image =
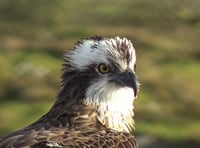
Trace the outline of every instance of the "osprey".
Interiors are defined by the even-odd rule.
[[[47,113],[38,120],[25,128],[0,138],[0,147],[9,148],[41,148],[48,148],[89,147],[93,148],[102,147],[106,148],[115,147],[137,148],[138,146],[134,136],[130,133],[134,127],[134,121],[133,102],[137,95],[139,87],[135,72],[136,60],[136,55],[135,50],[130,40],[123,38],[116,37],[114,38],[104,38],[95,36],[97,37],[88,38],[76,43],[73,50],[66,52],[64,56],[64,61],[62,66],[61,87],[57,99],[55,103],[48,113]]]

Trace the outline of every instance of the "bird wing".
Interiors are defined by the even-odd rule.
[[[11,136],[5,138],[1,141],[0,142],[0,147],[9,148],[11,147],[16,148],[20,147],[27,148],[60,148],[73,148],[77,147],[79,148],[84,147],[97,148],[101,147],[108,148],[138,148],[138,145],[135,139],[131,134],[127,133],[118,132],[110,130],[108,130],[84,131],[72,129],[73,130],[68,130],[60,128],[56,129],[52,128],[53,129],[36,131],[35,130],[29,131],[22,131]]]

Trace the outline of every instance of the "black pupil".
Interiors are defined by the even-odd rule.
[[[107,71],[107,66],[103,65],[103,71]]]

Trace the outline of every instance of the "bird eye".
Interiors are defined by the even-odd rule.
[[[110,71],[110,69],[108,65],[101,63],[100,65],[99,63],[98,70],[99,72],[103,74],[109,73]]]

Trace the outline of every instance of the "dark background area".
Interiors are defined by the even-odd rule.
[[[131,39],[137,51],[137,74],[141,84],[141,89],[135,103],[135,109],[136,115],[135,120],[136,124],[136,128],[133,132],[142,147],[183,147],[200,147],[200,56],[200,48],[199,44],[200,38],[200,0],[175,0],[171,1],[153,0],[115,0],[105,1],[79,0],[75,1],[69,0],[62,0],[58,1],[52,0],[20,0],[16,1],[10,0],[0,0],[0,135],[3,135],[23,127],[31,123],[47,112],[55,100],[59,88],[61,64],[64,51],[72,49],[74,43],[82,38],[90,36],[99,35],[109,37],[119,36]]]

